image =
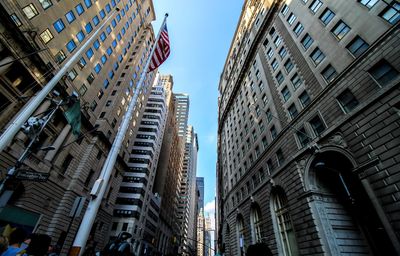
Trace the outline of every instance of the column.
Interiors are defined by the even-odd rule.
[[[52,161],[59,150],[61,146],[65,140],[69,133],[71,129],[71,127],[68,123],[63,129],[57,138],[54,142],[52,146],[56,148],[53,150],[48,151],[44,159],[50,162]]]

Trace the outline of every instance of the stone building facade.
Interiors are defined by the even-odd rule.
[[[400,253],[399,199],[398,184],[400,152],[399,76],[399,5],[397,1],[340,1],[294,0],[290,1],[245,1],[242,12],[220,80],[218,160],[218,247],[226,255],[244,255],[248,246],[257,243],[266,243],[275,255],[346,255],[351,254],[396,255]]]

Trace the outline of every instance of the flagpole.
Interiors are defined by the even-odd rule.
[[[168,14],[166,14],[153,46],[151,52],[143,69],[137,86],[135,90],[127,111],[124,116],[105,163],[98,178],[93,186],[91,193],[91,199],[86,210],[75,239],[69,255],[74,256],[82,255],[84,251],[89,235],[108,185],[117,157],[123,143],[124,137],[129,126],[131,117],[140,91],[146,76],[147,71],[161,34],[162,29],[165,25]]]
[[[56,85],[72,65],[76,64],[75,63],[82,54],[86,47],[93,42],[96,37],[105,26],[108,22],[119,10],[117,7],[116,9],[103,23],[88,39],[70,58],[65,64],[57,73],[42,89],[19,113],[12,123],[11,123],[0,137],[0,153],[9,144],[21,127],[43,101]]]

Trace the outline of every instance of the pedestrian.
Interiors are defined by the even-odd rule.
[[[1,236],[0,234],[0,255],[5,251],[7,250],[8,246],[8,240],[5,236]]]
[[[3,256],[15,256],[21,252],[22,250],[23,252],[23,248],[21,248],[21,244],[23,243],[26,238],[26,233],[23,229],[19,228],[16,228],[15,230],[11,232],[9,239],[9,245],[6,251],[5,251],[0,255]]]
[[[49,247],[51,243],[51,237],[47,235],[43,234],[32,234],[31,236],[31,240],[26,250],[26,255],[29,256],[46,256],[49,249]]]
[[[271,251],[268,246],[264,243],[255,243],[257,244],[250,245],[247,250],[247,256],[271,256],[273,255]]]

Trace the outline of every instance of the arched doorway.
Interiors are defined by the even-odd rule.
[[[336,255],[396,255],[395,251],[385,230],[361,182],[357,176],[352,173],[354,165],[345,154],[333,150],[323,152],[316,155],[312,161],[309,168],[310,187],[315,193],[314,202],[316,205],[317,213],[326,237],[330,252]]]

